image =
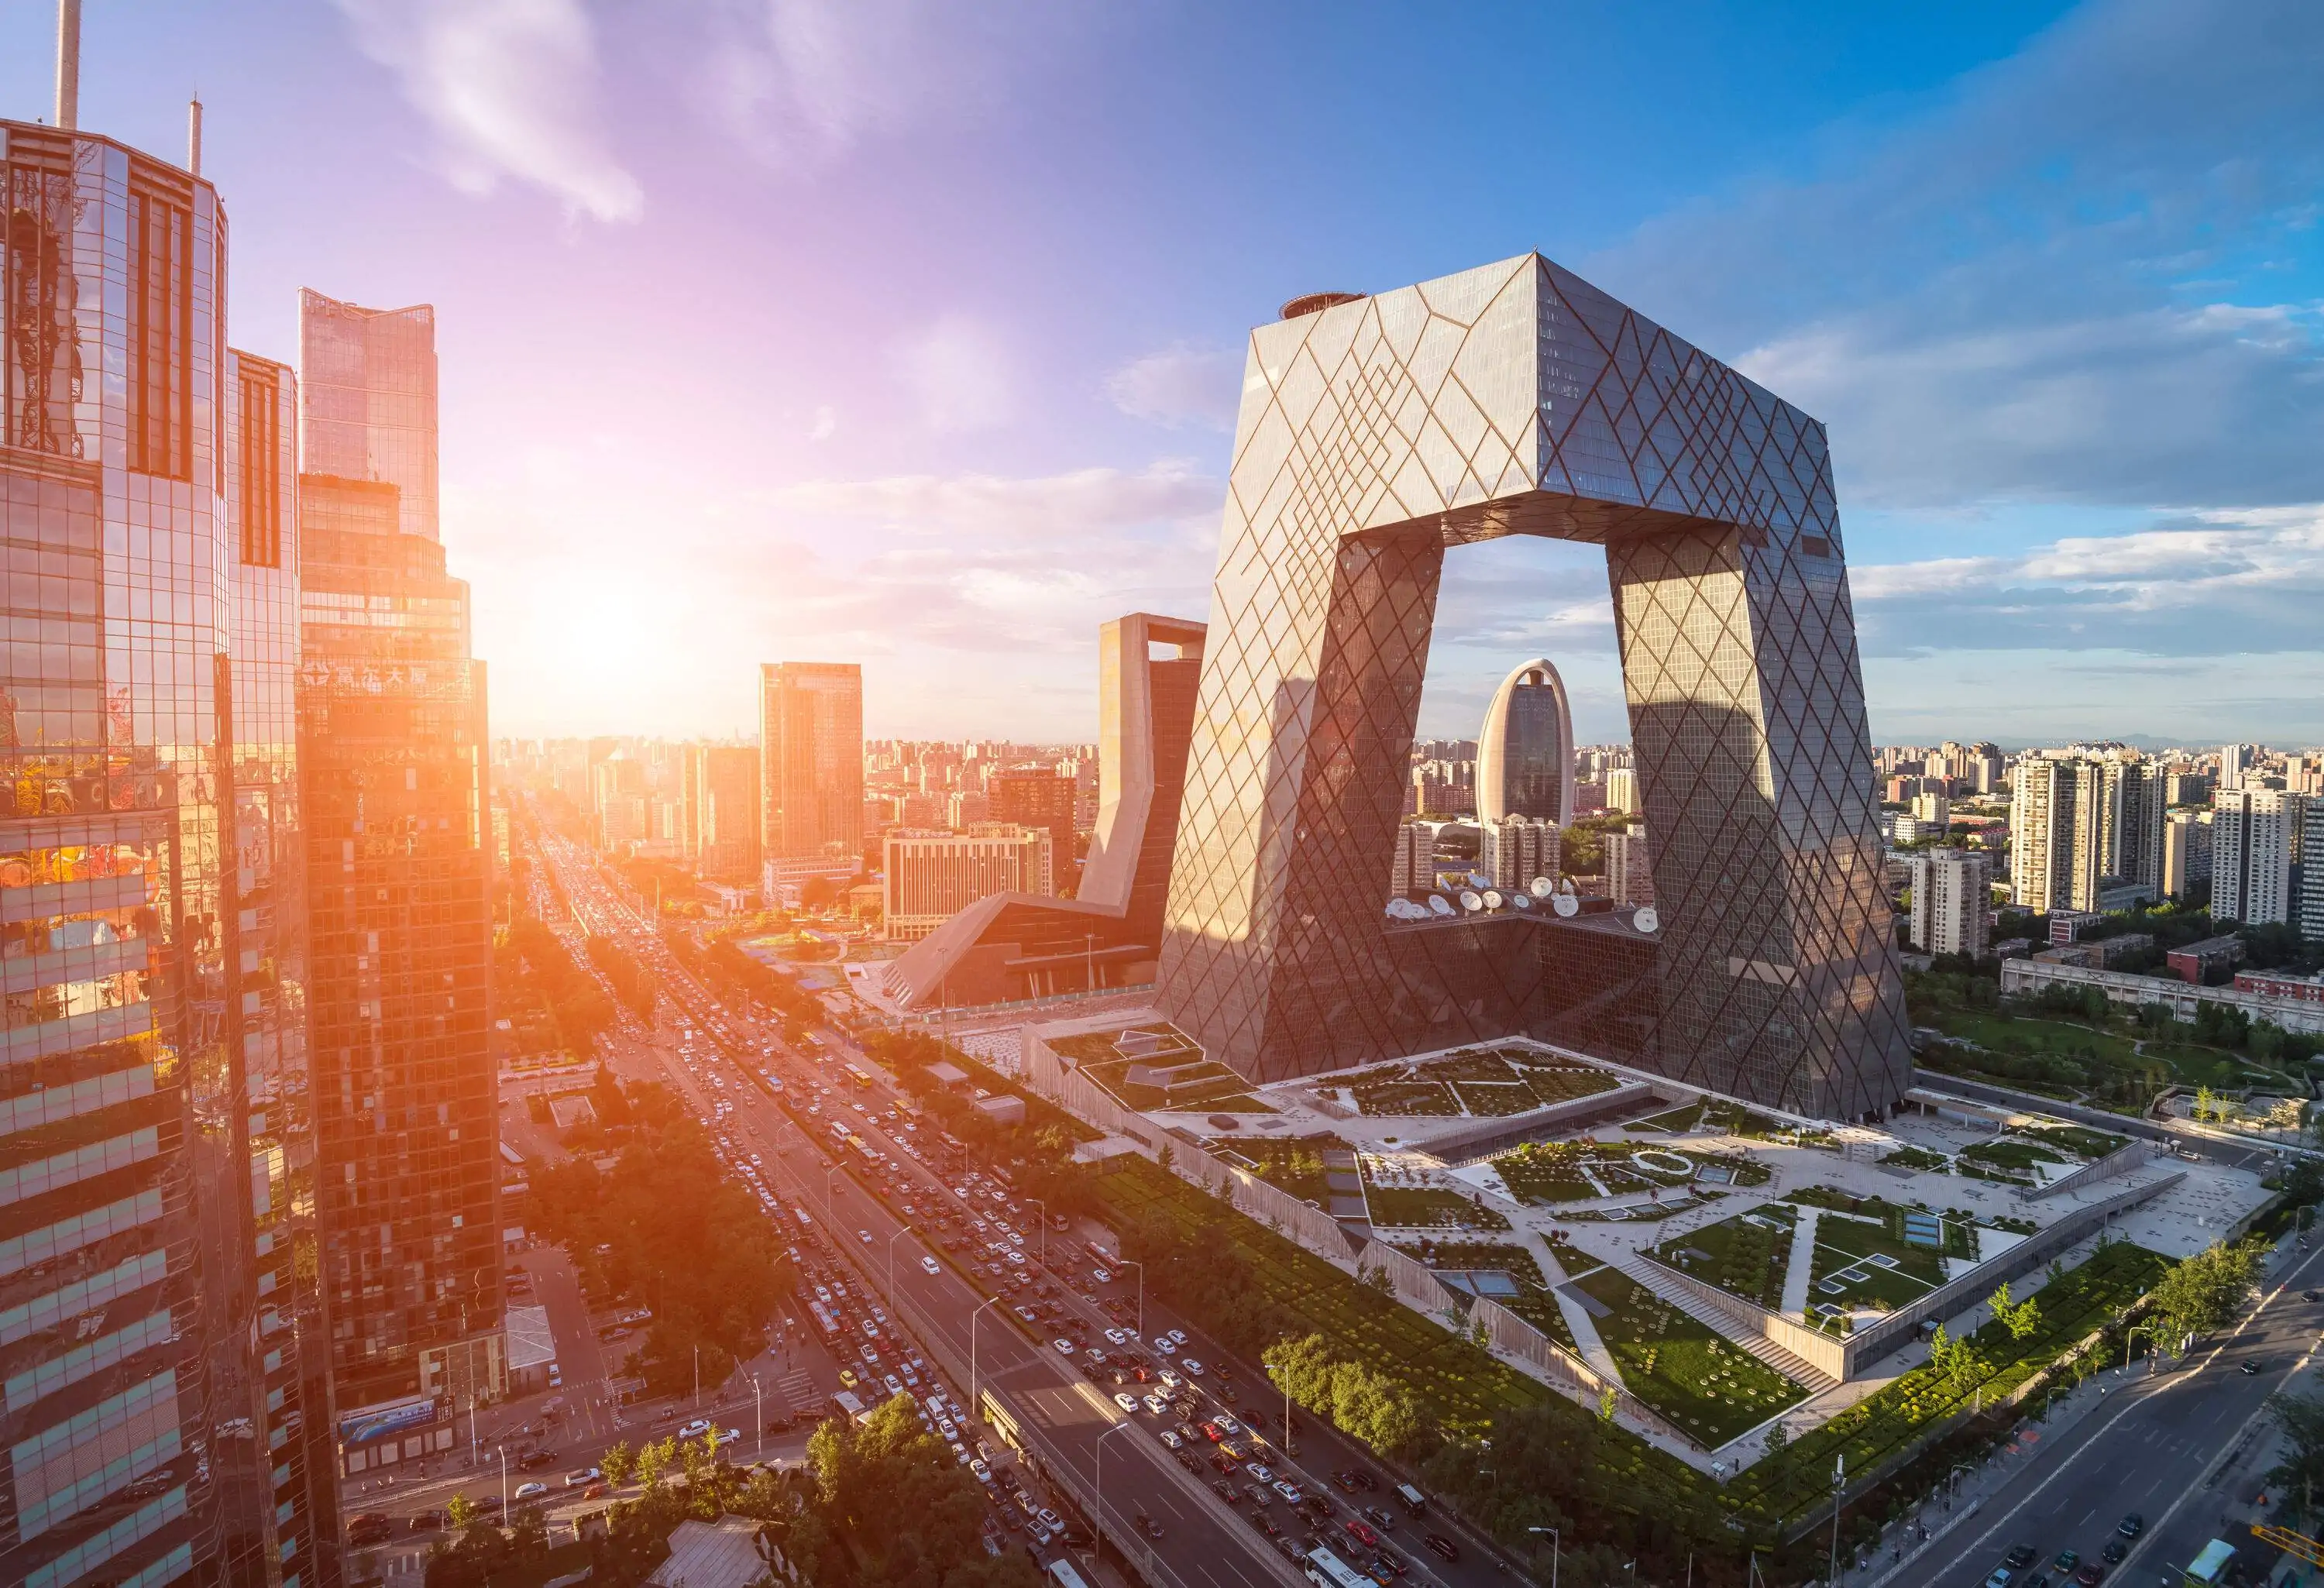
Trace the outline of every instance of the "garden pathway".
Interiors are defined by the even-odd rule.
[[[1796,1217],[1794,1238],[1782,1295],[1781,1312],[1791,1317],[1803,1320],[1808,1304],[1816,1231],[1822,1209],[1800,1205]]]
[[[1568,1278],[1551,1243],[1537,1231],[1526,1230],[1524,1237],[1539,1267],[1577,1347],[1577,1353],[1596,1371],[1617,1384],[1624,1382],[1618,1368],[1597,1331],[1591,1315],[1565,1288]]]

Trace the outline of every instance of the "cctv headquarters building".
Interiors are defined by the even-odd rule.
[[[1547,260],[1530,254],[1377,296],[1324,294],[1296,300],[1251,337],[1160,944],[1157,1002],[1213,1057],[1260,1082],[1312,1075],[1490,1038],[1529,1034],[1736,1096],[1833,1119],[1884,1113],[1911,1085],[1900,969],[1885,893],[1862,683],[1825,433],[1821,424]],[[1420,919],[1385,911],[1441,572],[1463,544],[1512,534],[1592,541],[1605,548],[1645,822],[1653,836],[1653,910],[1571,915],[1515,909]]]

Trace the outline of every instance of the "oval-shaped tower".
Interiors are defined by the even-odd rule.
[[[1477,819],[1492,823],[1510,815],[1544,817],[1567,827],[1573,818],[1573,744],[1569,702],[1561,679],[1551,661],[1537,658],[1520,664],[1503,681],[1491,698],[1479,741],[1476,781]]]

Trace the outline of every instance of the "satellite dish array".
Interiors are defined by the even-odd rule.
[[[1537,877],[1524,889],[1505,892],[1490,885],[1490,879],[1472,872],[1467,879],[1471,886],[1432,894],[1424,904],[1404,897],[1390,899],[1385,911],[1391,919],[1408,922],[1454,918],[1462,913],[1487,913],[1509,909],[1529,911],[1544,904],[1562,919],[1573,919],[1581,913],[1581,900],[1566,886],[1562,888],[1549,877]],[[1652,935],[1659,930],[1659,913],[1651,906],[1638,908],[1629,919],[1639,933]]]

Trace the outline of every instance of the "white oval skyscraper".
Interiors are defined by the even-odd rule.
[[[1537,658],[1517,666],[1497,689],[1489,706],[1479,742],[1476,772],[1477,815],[1480,822],[1494,822],[1511,815],[1548,818],[1563,829],[1573,819],[1573,743],[1568,699],[1561,679],[1551,661]]]

